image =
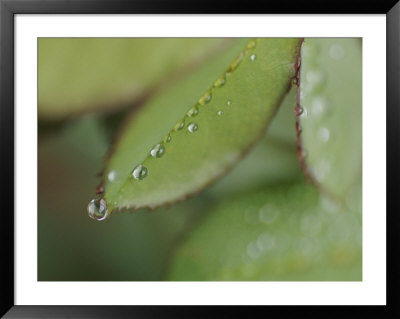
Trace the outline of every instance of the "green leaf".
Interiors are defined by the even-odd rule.
[[[125,207],[137,209],[144,207],[155,207],[180,200],[201,190],[229,170],[247,151],[257,139],[261,137],[267,125],[275,114],[289,87],[291,79],[295,74],[294,64],[298,53],[300,40],[293,38],[272,38],[254,40],[240,39],[234,46],[211,59],[204,66],[173,85],[147,103],[126,125],[105,170],[105,197],[110,209]],[[157,145],[161,145],[164,154],[159,158],[153,158],[150,151]]]
[[[163,280],[171,249],[197,217],[208,207],[210,200],[198,197],[168,208],[162,208],[150,214],[143,210],[132,214],[124,213],[118,214],[104,223],[98,223],[89,218],[85,210],[88,197],[92,194],[97,182],[96,173],[100,168],[102,159],[109,145],[103,135],[103,127],[97,117],[84,117],[66,125],[62,132],[42,141],[38,149],[38,281],[120,281]]]
[[[230,39],[183,38],[39,38],[38,43],[38,105],[40,118],[50,120],[57,120],[79,114],[101,110],[113,110],[133,105],[135,101],[146,96],[164,81],[170,81],[171,76],[176,76],[184,70],[199,66],[207,57],[230,46],[234,40]]]
[[[316,38],[310,39],[306,38],[302,46],[299,96],[302,113],[299,117],[299,125],[301,132],[299,141],[303,151],[302,161],[307,173],[315,183],[334,198],[343,199],[352,188],[361,183],[362,163],[362,54],[359,39],[345,38],[338,39],[334,38]]]
[[[246,157],[239,161],[229,173],[219,180],[216,184],[209,188],[206,192],[212,196],[221,198],[235,194],[239,194],[253,189],[257,189],[261,187],[289,181],[298,180],[303,179],[303,174],[298,163],[296,143],[295,118],[294,113],[296,102],[296,87],[292,87],[279,108],[277,114],[269,126],[266,133],[263,137],[249,152]]]
[[[341,207],[324,197],[320,197],[315,188],[304,183],[293,183],[272,187],[268,187],[253,193],[227,198],[210,212],[175,253],[170,268],[168,279],[178,281],[260,280],[284,281],[361,280],[361,197],[354,195]]]

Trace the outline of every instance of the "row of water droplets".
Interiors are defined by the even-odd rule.
[[[148,158],[160,159],[166,152],[165,144],[172,141],[174,133],[181,131],[186,127],[187,131],[192,134],[198,131],[199,125],[193,120],[200,112],[201,108],[211,102],[215,90],[225,85],[227,81],[227,77],[238,68],[243,59],[251,50],[255,48],[257,44],[256,39],[252,39],[248,44],[246,49],[239,54],[229,67],[226,72],[215,81],[212,86],[204,95],[200,97],[196,104],[187,112],[183,119],[176,123],[171,131],[164,137],[162,141],[154,146],[149,152]],[[104,220],[108,215],[108,209],[104,199],[94,199],[90,201],[87,209],[90,217],[96,220]],[[141,181],[145,179],[149,174],[149,169],[142,163],[133,168],[131,175],[134,180]],[[107,176],[108,182],[116,182],[118,178],[118,174],[115,170],[111,170]],[[249,56],[249,61],[254,62],[257,58],[255,53],[251,53]],[[223,110],[217,110],[216,113],[219,117],[223,115]],[[227,100],[225,105],[230,106],[232,105],[232,100]]]
[[[326,54],[322,50],[321,45],[314,42],[310,42],[304,41],[302,49],[302,54],[303,64],[306,59],[308,62],[307,69],[303,71],[300,86],[300,96],[301,106],[297,112],[304,124],[306,120],[314,128],[312,134],[316,136],[319,143],[324,144],[328,147],[328,143],[331,139],[331,130],[325,125],[319,123],[331,112],[331,105],[324,92],[327,81],[327,75],[325,70],[321,67],[321,63],[316,63],[319,54]],[[317,162],[311,169],[313,175],[318,182],[322,182],[331,171],[331,162],[327,160],[323,159]],[[343,48],[340,44],[334,43],[329,48],[329,57],[334,61],[338,61],[342,59],[345,53]],[[304,125],[297,130],[301,133]],[[303,151],[303,157],[308,155]],[[326,119],[324,122],[327,123]]]

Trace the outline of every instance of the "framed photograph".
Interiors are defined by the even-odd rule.
[[[1,315],[5,318],[105,318],[204,317],[210,306],[242,306],[233,310],[246,315],[256,307],[265,314],[310,316],[309,306],[328,306],[335,316],[353,316],[362,311],[374,312],[379,318],[396,314],[394,247],[397,222],[393,187],[399,155],[396,147],[399,134],[399,92],[400,4],[393,0],[381,3],[352,1],[339,9],[337,3],[290,3],[227,9],[218,4],[196,4],[113,1],[1,1],[1,86],[0,117],[2,201]],[[232,308],[212,307],[217,316],[227,315]],[[328,307],[316,308],[326,314]]]

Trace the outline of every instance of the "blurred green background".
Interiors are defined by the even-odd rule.
[[[343,201],[336,202],[324,195],[306,180],[298,163],[294,114],[296,91],[292,88],[266,134],[237,166],[223,178],[197,196],[175,205],[150,211],[124,212],[114,214],[104,222],[96,222],[88,217],[86,207],[100,179],[97,175],[101,170],[113,136],[125,118],[147,99],[168,79],[207,63],[207,57],[228,47],[236,39],[39,39],[39,123],[38,176],[38,281],[237,280],[362,280],[361,180],[351,186]],[[361,125],[351,129],[360,130]]]

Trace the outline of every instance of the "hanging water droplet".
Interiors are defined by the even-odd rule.
[[[174,127],[174,130],[177,131],[178,131],[184,128],[185,124],[185,120],[181,120],[183,121],[177,123]]]
[[[155,158],[159,158],[164,155],[165,151],[165,147],[162,144],[158,144],[154,146],[150,152],[151,156]]]
[[[132,173],[133,177],[137,180],[142,180],[148,176],[148,169],[144,166],[140,164],[141,165],[136,166],[133,171]]]
[[[198,125],[195,123],[190,123],[188,126],[188,131],[192,133],[196,132],[198,129]]]
[[[254,53],[250,55],[250,59],[251,61],[255,61],[256,60],[256,56]]]
[[[226,81],[226,77],[223,75],[214,82],[214,87],[218,88],[224,85]]]
[[[221,110],[216,113],[220,116],[223,114],[223,111]]]
[[[255,48],[257,44],[255,39],[253,40],[252,40],[248,43],[247,48],[249,49],[253,49]]]
[[[298,81],[297,77],[293,77],[295,78],[292,78],[291,83],[292,86],[296,85],[297,86],[298,85]]]
[[[111,182],[115,182],[117,179],[117,175],[118,175],[116,171],[115,170],[111,170],[107,175],[108,180]]]
[[[102,221],[108,217],[108,211],[106,201],[103,199],[92,199],[89,203],[87,207],[87,209],[89,217],[98,221]]]
[[[167,135],[164,140],[164,141],[169,143],[172,139],[171,135]]]
[[[231,106],[232,102],[233,101],[229,100],[226,102],[227,106]]]
[[[210,102],[212,98],[212,94],[211,91],[209,91],[203,95],[198,101],[198,102],[200,105],[204,105]]]
[[[192,117],[196,116],[197,114],[198,116],[199,110],[197,106],[195,106],[193,107],[187,112],[187,116]]]

